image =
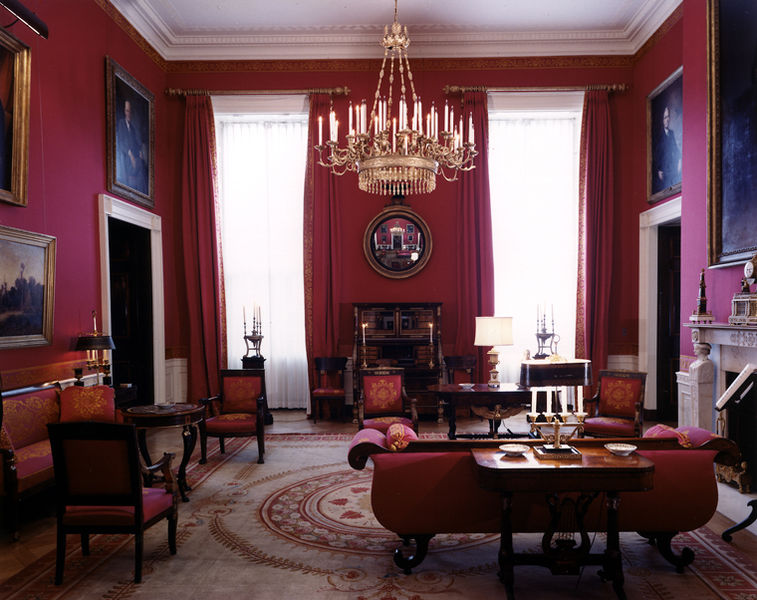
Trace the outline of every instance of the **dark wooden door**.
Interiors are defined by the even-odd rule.
[[[658,271],[657,338],[656,342],[657,356],[657,418],[664,421],[677,421],[678,415],[676,378],[675,373],[679,369],[680,335],[680,225],[660,226],[658,232]]]
[[[112,337],[116,348],[113,352],[114,385],[117,389],[123,384],[129,383],[137,387],[137,404],[151,404],[154,400],[152,287],[150,233],[147,229],[109,217],[110,286],[111,292],[111,325]]]

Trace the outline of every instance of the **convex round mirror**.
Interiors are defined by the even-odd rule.
[[[370,265],[383,276],[391,278],[404,278],[412,276],[421,270],[429,260],[432,249],[432,240],[431,233],[425,221],[408,206],[392,204],[386,207],[367,226],[364,236],[364,253]]]

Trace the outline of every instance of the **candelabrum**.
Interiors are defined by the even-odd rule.
[[[560,339],[559,335],[556,335],[554,331],[554,319],[552,319],[551,333],[547,331],[546,322],[546,317],[544,314],[539,321],[537,317],[537,330],[536,334],[538,346],[537,352],[533,358],[538,359],[546,358],[557,353],[557,344]]]
[[[572,447],[566,443],[573,437],[579,436],[583,433],[584,423],[587,413],[583,412],[566,412],[556,413],[528,413],[527,418],[530,425],[530,429],[531,433],[536,433],[548,444],[544,447],[548,451],[555,451],[568,450]],[[542,422],[536,421],[540,415],[544,416],[546,420]],[[565,429],[569,429],[568,434],[560,431]]]
[[[257,359],[262,357],[260,350],[262,340],[264,337],[262,334],[262,321],[257,315],[253,317],[252,324],[252,329],[249,335],[247,332],[247,328],[246,317],[244,321],[244,337],[246,348],[246,353],[244,357],[245,358],[249,357],[252,349],[255,353],[254,355]]]

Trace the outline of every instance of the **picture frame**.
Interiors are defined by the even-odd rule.
[[[0,283],[0,314],[0,349],[48,345],[52,343],[53,331],[56,237],[0,225]]]
[[[647,120],[647,192],[648,202],[652,204],[681,192],[681,177],[683,138],[683,68],[679,67],[648,95],[646,104]]]
[[[0,105],[4,117],[0,122],[0,201],[23,207],[27,206],[29,158],[31,65],[31,52],[30,48],[4,30],[0,28]]]
[[[709,266],[716,266],[740,263],[751,257],[757,250],[757,232],[753,226],[757,189],[757,78],[757,6],[749,0],[708,0],[707,8],[708,30],[708,151],[707,244]],[[720,37],[720,31],[728,31],[727,35]]]
[[[148,208],[154,208],[154,154],[155,138],[154,95],[111,58],[106,56],[106,86],[107,190]]]

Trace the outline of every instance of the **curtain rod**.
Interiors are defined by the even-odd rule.
[[[555,92],[578,91],[586,91],[605,90],[611,92],[624,92],[628,90],[629,86],[625,84],[594,84],[596,85],[574,86],[546,86],[542,87],[534,86],[522,87],[524,86],[502,87],[472,86],[448,85],[444,87],[445,94],[453,94],[478,91],[483,92]]]
[[[324,88],[289,89],[277,90],[215,90],[195,89],[167,88],[164,93],[169,96],[209,95],[223,96],[221,95],[271,95],[304,94],[323,93],[333,95],[349,95],[350,89],[346,86],[341,87]]]

